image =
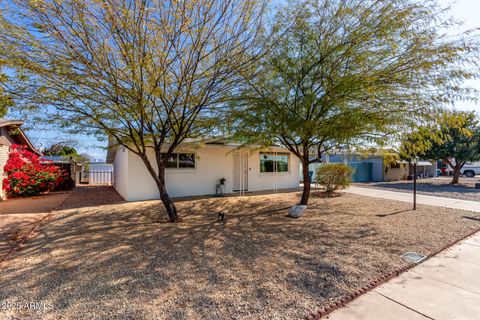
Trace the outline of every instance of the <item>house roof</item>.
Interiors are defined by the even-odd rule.
[[[244,144],[237,141],[234,141],[230,138],[226,136],[214,136],[210,137],[204,137],[193,139],[185,139],[183,143],[179,146],[189,146],[194,147],[206,145],[210,145],[215,146],[215,145],[227,147],[234,149],[235,148],[240,148],[244,146]],[[115,156],[119,146],[112,138],[109,138],[108,148],[107,153],[106,159],[106,163],[109,164],[114,162]],[[272,145],[271,147],[275,148],[279,148],[286,149],[279,145]],[[253,145],[248,147],[256,148],[260,148],[260,145]],[[168,147],[168,142],[164,144]]]
[[[418,166],[432,166],[432,163],[428,161],[419,161],[417,165]]]
[[[19,126],[23,125],[24,122],[20,120],[4,119],[0,119],[0,127],[9,126]]]
[[[23,125],[24,121],[20,120],[6,119],[0,119],[0,128],[5,127],[8,129],[14,130],[18,129],[18,134],[14,137],[19,140],[20,143],[27,146],[29,150],[39,155],[41,155],[41,153],[37,150],[36,149],[28,138],[20,127]],[[0,145],[11,145],[11,143],[6,137],[2,136],[0,138]]]

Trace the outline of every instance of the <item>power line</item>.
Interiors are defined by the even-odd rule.
[[[59,137],[49,137],[51,138],[45,137],[29,137],[30,140],[66,140],[64,139],[59,139]],[[105,142],[106,144],[106,141],[102,141],[102,140],[95,139],[71,138],[71,140],[82,141],[102,142]]]

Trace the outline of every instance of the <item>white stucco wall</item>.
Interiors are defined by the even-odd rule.
[[[117,191],[124,199],[128,199],[128,192],[129,188],[128,179],[128,152],[121,146],[117,151],[115,155],[113,166],[114,170],[114,177],[113,186]]]
[[[4,166],[6,163],[8,159],[9,150],[9,146],[4,145],[0,145],[0,200],[4,199],[5,196],[3,190],[3,179],[5,178],[4,173]]]
[[[167,190],[172,197],[179,197],[214,194],[216,185],[222,177],[226,179],[225,188],[225,193],[231,193],[234,173],[232,148],[219,145],[207,145],[203,148],[192,150],[196,156],[196,168],[166,168],[166,178]],[[153,199],[158,199],[159,195],[157,187],[141,159],[133,153],[121,148],[117,152],[115,158],[115,189],[128,201],[133,201]],[[273,190],[275,180],[278,189],[299,187],[298,159],[292,153],[289,158],[289,173],[260,173],[260,160],[259,152],[257,151],[248,155],[248,191]],[[148,158],[154,159],[152,150]],[[190,152],[182,150],[181,152]]]

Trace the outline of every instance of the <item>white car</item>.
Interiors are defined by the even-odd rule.
[[[467,177],[473,177],[477,175],[480,175],[480,164],[465,164],[461,170],[460,173],[466,176]]]

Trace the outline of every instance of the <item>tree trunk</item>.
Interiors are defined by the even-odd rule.
[[[460,174],[461,166],[456,165],[453,169],[453,178],[451,184],[458,184],[459,182],[459,178]]]
[[[299,205],[308,205],[308,203],[310,192],[311,187],[310,186],[311,183],[309,173],[308,159],[303,158],[301,159],[300,159],[302,163],[303,179],[304,184],[302,196]],[[307,156],[308,158],[308,153]]]
[[[170,222],[180,222],[180,220],[178,216],[176,207],[174,203],[171,199],[166,189],[165,180],[161,178],[161,182],[157,184],[161,200],[167,212],[169,219]]]
[[[180,221],[178,216],[176,207],[174,203],[168,194],[165,182],[165,166],[162,162],[158,167],[159,172],[158,173],[158,178],[157,185],[159,192],[161,200],[167,212],[168,217],[170,222],[178,222]]]
[[[453,178],[451,184],[458,184],[459,182],[460,172],[463,167],[465,163],[465,161],[463,161],[455,160],[455,165],[450,161],[447,158],[446,160],[447,164],[453,169]]]
[[[165,182],[165,164],[161,160],[161,155],[160,151],[156,150],[157,156],[157,162],[158,174],[154,169],[151,164],[146,154],[139,155],[142,159],[147,169],[153,178],[156,183],[159,192],[160,198],[164,206],[168,216],[170,222],[180,222],[181,220],[178,216],[176,207],[174,203],[168,194]]]

